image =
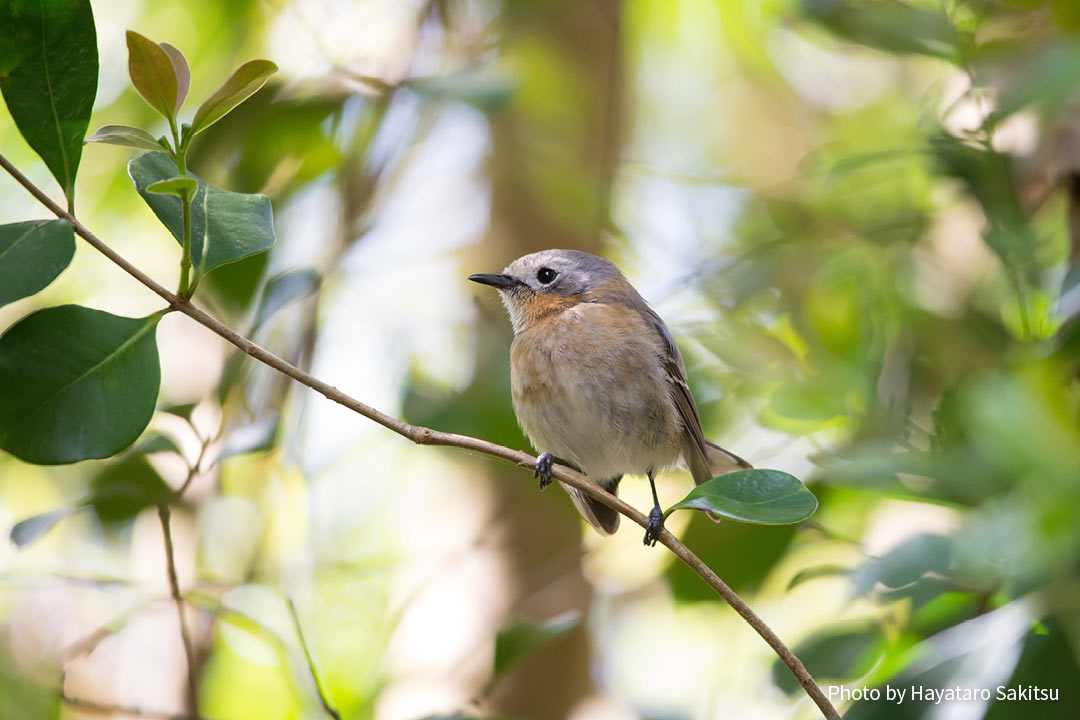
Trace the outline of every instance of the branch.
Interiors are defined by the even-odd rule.
[[[193,713],[198,709],[198,698],[194,647],[191,638],[186,621],[183,598],[180,592],[175,563],[174,550],[170,526],[170,510],[168,505],[163,503],[157,507],[163,533],[168,575],[171,593],[177,612],[180,631],[186,657],[187,673],[188,706]]]
[[[101,715],[115,716],[115,715],[145,718],[152,720],[210,720],[195,713],[173,713],[161,711],[146,710],[138,708],[126,707],[104,704],[89,700],[70,696],[61,691],[60,699],[66,705],[83,713]]]
[[[317,691],[320,702],[326,713],[335,720],[342,720],[339,712],[331,705],[324,687],[322,683],[308,645],[305,639],[295,605],[291,597],[286,597],[287,605],[311,676]]]
[[[0,165],[55,215],[69,223],[77,234],[132,276],[167,302],[171,308],[186,315],[223,338],[250,356],[341,405],[420,445],[433,445],[455,447],[498,458],[531,469],[537,460],[529,454],[473,437],[439,431],[410,424],[382,412],[355,399],[287,362],[228,327],[187,300],[167,290],[114,251],[73,216],[55,203],[0,154]],[[743,618],[767,643],[790,670],[827,719],[839,720],[839,714],[800,661],[754,611],[721,579],[676,537],[665,529],[660,532],[659,541],[695,572]],[[646,516],[605,490],[567,469],[556,465],[551,474],[560,481],[600,501],[644,528],[648,525]]]

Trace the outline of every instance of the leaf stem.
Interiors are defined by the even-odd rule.
[[[303,632],[295,605],[291,597],[286,597],[288,608],[311,676],[317,691],[320,702],[327,715],[336,720],[341,720],[340,714],[330,703],[324,686],[320,679],[317,669]]]
[[[55,215],[69,222],[77,234],[126,272],[167,302],[171,308],[181,312],[215,333],[254,359],[345,407],[417,444],[455,447],[501,459],[531,470],[535,467],[536,457],[478,438],[435,430],[411,424],[382,412],[342,392],[335,387],[303,371],[228,327],[183,297],[170,292],[117,253],[73,216],[67,213],[0,154],[0,166]],[[714,572],[684,544],[667,530],[661,530],[658,540],[688,566],[736,611],[768,644],[797,679],[804,690],[827,720],[839,720],[839,714],[803,664],[761,618]],[[612,508],[645,529],[648,521],[645,515],[599,486],[560,466],[552,470],[553,477]]]
[[[180,276],[177,293],[181,297],[190,298],[194,290],[190,280],[191,260],[191,201],[186,194],[181,196],[183,224],[183,238],[182,255],[180,263]],[[174,156],[179,177],[188,177],[186,163],[186,138],[182,139],[174,117],[169,117],[169,123],[173,141]]]

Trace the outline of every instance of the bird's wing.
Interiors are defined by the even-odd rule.
[[[683,424],[682,449],[683,458],[696,484],[700,484],[719,474],[739,468],[750,468],[750,464],[741,458],[706,440],[704,436],[698,411],[686,379],[685,365],[677,345],[660,317],[650,308],[646,306],[643,311],[646,320],[660,336],[662,343],[663,363],[670,385],[671,394]]]

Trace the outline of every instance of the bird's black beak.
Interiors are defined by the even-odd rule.
[[[501,290],[512,288],[520,284],[520,281],[506,274],[473,274],[468,277],[469,280],[482,284],[491,286]]]

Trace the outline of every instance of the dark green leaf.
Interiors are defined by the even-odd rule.
[[[38,540],[71,512],[71,508],[61,508],[55,510],[30,517],[20,521],[13,526],[10,532],[10,540],[18,547],[24,547]]]
[[[147,193],[167,195],[172,195],[192,201],[198,189],[198,183],[194,178],[188,177],[175,177],[153,183],[146,188]]]
[[[793,652],[804,664],[813,677],[820,682],[824,679],[842,680],[860,677],[870,671],[886,649],[886,641],[881,629],[873,625],[868,625],[825,632],[804,641],[794,648]],[[776,659],[772,667],[772,678],[777,687],[789,694],[800,690],[800,684],[785,664]]]
[[[169,497],[171,490],[144,455],[130,454],[119,460],[111,463],[92,480],[90,502],[99,518],[106,523],[120,522],[131,518],[143,509],[163,502]]]
[[[817,20],[841,37],[887,52],[920,54],[952,60],[958,56],[957,44],[962,40],[945,14],[911,6],[898,0],[803,0],[803,5],[808,15]]]
[[[254,324],[255,330],[265,324],[273,315],[290,302],[305,296],[315,291],[319,286],[320,278],[317,272],[309,267],[291,271],[274,276],[268,281],[257,311]]]
[[[771,525],[797,523],[813,515],[817,507],[817,499],[794,476],[777,470],[749,469],[734,472],[713,478],[692,490],[688,495],[665,512],[665,516],[678,509],[688,508],[708,511],[729,519],[750,523]]]
[[[192,122],[192,133],[198,133],[211,125],[225,115],[259,89],[273,73],[277,71],[277,66],[269,60],[257,59],[243,63],[219,89],[198,108]]]
[[[0,306],[33,294],[45,288],[67,267],[73,257],[75,246],[72,227],[62,220],[48,221],[30,221],[0,226]]]
[[[85,141],[152,150],[161,151],[162,147],[154,137],[142,129],[120,125],[108,125],[102,127],[92,136]]]
[[[165,406],[160,408],[161,411],[180,417],[190,422],[192,413],[199,403],[184,403]]]
[[[187,95],[190,85],[191,74],[189,66],[185,57],[179,49],[168,43],[160,43],[159,45],[169,58],[172,65],[177,84],[177,98],[175,106],[175,111],[179,111]]]
[[[171,57],[161,46],[139,33],[129,30],[126,35],[129,58],[128,69],[133,86],[149,105],[165,117],[170,119],[174,118],[178,102],[178,80]]]
[[[4,388],[4,402],[0,404],[0,448],[26,461],[39,464],[58,464],[112,456],[135,441],[153,415],[160,382],[160,371],[154,334],[160,314],[142,318],[128,318],[74,305],[44,309],[22,319],[0,338],[0,387]]]
[[[231,431],[225,439],[221,452],[218,457],[219,461],[237,455],[265,451],[273,448],[280,422],[278,416],[242,426]]]
[[[97,87],[98,61],[96,34],[91,6],[88,0],[70,0],[66,2],[0,2],[0,26],[3,37],[0,43],[0,87],[13,120],[28,144],[40,155],[68,198],[69,207],[73,205],[75,179]]]
[[[133,449],[133,453],[146,454],[151,454],[161,452],[173,452],[179,455],[183,455],[173,439],[162,433],[154,431],[148,433],[140,439]]]
[[[553,640],[565,634],[579,625],[581,616],[575,612],[568,612],[541,623],[526,621],[515,621],[500,630],[496,637],[494,659],[494,676],[498,677],[516,663],[535,652]]]
[[[191,220],[191,257],[194,266],[204,274],[219,266],[268,249],[276,242],[270,200],[265,195],[233,193],[210,185],[191,175],[198,183],[198,190],[192,203]],[[174,178],[178,173],[175,164],[165,153],[145,153],[129,162],[128,169],[137,190],[158,217],[182,245],[183,236],[182,204],[178,197],[154,194],[148,191],[149,186],[159,181]]]

